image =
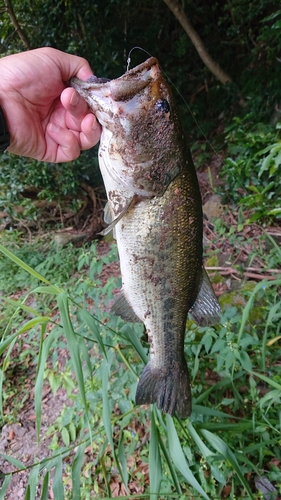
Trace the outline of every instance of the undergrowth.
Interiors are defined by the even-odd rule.
[[[225,143],[227,147],[227,154],[221,172],[225,182],[224,191],[226,201],[238,202],[244,211],[250,210],[249,223],[258,220],[265,220],[281,217],[281,187],[280,183],[281,167],[281,147],[280,132],[281,124],[277,123],[275,128],[269,124],[257,123],[253,114],[249,114],[242,118],[236,117],[225,130]]]
[[[275,489],[276,495],[281,493],[281,412],[280,327],[281,321],[280,276],[273,280],[264,280],[250,287],[242,287],[239,293],[244,299],[234,306],[225,302],[221,325],[201,329],[188,319],[185,351],[192,380],[193,408],[189,419],[183,420],[163,414],[155,407],[135,407],[134,400],[136,387],[149,353],[142,325],[125,323],[118,317],[107,312],[115,291],[120,285],[120,278],[111,278],[104,283],[100,278],[104,266],[117,259],[116,245],[112,244],[108,253],[100,258],[95,242],[90,248],[61,250],[43,275],[44,261],[36,262],[35,268],[31,268],[33,250],[28,258],[22,249],[19,253],[27,259],[26,263],[0,244],[2,281],[6,270],[8,283],[12,272],[25,273],[25,292],[19,296],[11,296],[11,287],[1,291],[2,331],[0,344],[1,364],[2,423],[13,420],[5,414],[5,397],[8,367],[17,362],[13,357],[13,350],[23,337],[25,348],[21,354],[21,362],[26,358],[37,367],[34,392],[37,435],[39,440],[42,415],[41,401],[43,384],[49,384],[54,393],[62,386],[74,403],[63,409],[61,415],[49,428],[52,456],[28,465],[29,479],[25,499],[35,499],[39,491],[41,500],[47,499],[51,488],[54,499],[131,498],[167,499],[202,498],[262,499],[268,483]],[[10,456],[2,455],[14,468],[2,476],[0,499],[4,499],[12,475],[27,469],[24,463]],[[69,349],[69,358],[63,370],[58,370],[59,349]],[[62,275],[55,263],[58,258],[72,263],[67,275],[62,264]],[[274,251],[277,267],[281,256],[280,247],[271,239]],[[45,254],[48,263],[52,260],[50,254]]]

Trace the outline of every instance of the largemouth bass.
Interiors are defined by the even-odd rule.
[[[143,322],[150,342],[150,359],[143,371],[137,388],[136,404],[157,403],[158,408],[172,415],[176,412],[182,419],[191,413],[191,396],[190,381],[184,353],[184,339],[188,311],[199,325],[209,325],[219,322],[220,308],[202,263],[202,243],[203,223],[201,197],[193,161],[182,131],[170,88],[162,74],[157,59],[151,58],[142,64],[132,69],[119,78],[109,81],[95,77],[87,82],[72,78],[71,84],[86,101],[102,125],[102,132],[99,150],[99,164],[104,181],[108,199],[105,218],[117,241],[122,277],[122,290],[113,307],[113,311],[128,321]]]

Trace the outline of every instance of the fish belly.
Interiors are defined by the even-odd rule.
[[[116,233],[122,277],[122,292],[137,318],[144,323],[150,343],[150,361],[144,371],[139,384],[136,399],[138,404],[157,402],[159,407],[172,415],[176,410],[181,418],[190,414],[190,385],[184,353],[184,337],[187,314],[197,296],[202,266],[202,245],[200,200],[196,191],[191,189],[187,173],[178,175],[162,196],[143,200],[133,206],[116,226]]]

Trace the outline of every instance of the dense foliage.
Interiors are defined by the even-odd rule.
[[[2,8],[0,52],[2,56],[31,47],[50,46],[87,57],[97,75],[115,78],[126,70],[128,53],[135,46],[140,47],[157,57],[174,87],[188,138],[191,143],[205,135],[212,137],[216,129],[229,124],[232,117],[251,114],[255,123],[262,122],[269,125],[278,122],[281,99],[280,71],[281,33],[281,12],[279,2],[272,0],[232,0],[228,2],[186,2],[185,11],[191,23],[203,41],[210,54],[233,79],[233,84],[222,85],[204,65],[191,41],[174,15],[163,1],[156,0],[137,2],[115,0],[94,2],[87,0],[81,4],[75,0],[57,2],[53,0],[32,2],[28,0],[5,1],[6,8]],[[57,198],[58,194],[53,183],[61,178],[57,168],[50,167],[50,178],[46,184],[46,168],[38,169],[36,162],[28,161],[29,180],[35,185],[39,184],[44,196]],[[64,192],[74,194],[81,181],[81,169],[93,185],[92,171],[98,167],[85,156],[78,162],[67,166],[68,172],[72,172],[63,183]],[[22,189],[21,173],[27,171],[27,163],[16,157],[10,160],[14,171],[12,175],[3,170],[0,181],[1,191],[9,197]],[[144,60],[148,54],[136,49],[131,55],[131,66]],[[20,37],[12,22],[9,10],[11,6],[24,36]],[[244,183],[237,170],[237,182]],[[5,163],[7,158],[1,158],[1,168]],[[256,171],[256,181],[260,177]],[[230,196],[235,194],[230,188]],[[263,148],[270,145],[264,143]]]

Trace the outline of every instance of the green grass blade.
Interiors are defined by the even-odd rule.
[[[124,434],[123,429],[120,433],[120,436],[118,446],[117,453],[116,453],[122,474],[122,479],[126,487],[127,488],[129,476],[128,475],[127,464],[125,452],[124,441]]]
[[[206,459],[211,456],[214,456],[214,454],[205,444],[202,440],[193,426],[190,421],[189,421],[186,427],[187,427],[188,430],[190,435],[196,444],[200,451],[203,457]],[[182,421],[179,420],[180,425],[183,427]]]
[[[18,469],[20,470],[24,470],[26,467],[23,462],[20,461],[10,456],[3,453],[1,453],[1,458],[8,461],[9,462],[13,465]]]
[[[62,457],[60,456],[56,459],[55,464],[55,470],[53,482],[53,491],[54,499],[57,500],[64,500],[64,491],[63,482],[62,471],[63,473],[62,466]]]
[[[146,351],[142,345],[140,341],[132,327],[128,324],[125,324],[120,330],[120,332],[133,347],[139,356],[142,361],[146,364],[147,364],[148,360],[148,356]]]
[[[39,293],[44,294],[55,295],[59,294],[63,292],[63,290],[55,286],[50,284],[50,285],[36,287],[36,288],[32,290],[32,293]]]
[[[31,500],[30,487],[30,486],[28,483],[26,490],[25,497],[24,495],[24,500]]]
[[[281,385],[274,380],[264,375],[260,374],[256,372],[249,372],[253,375],[259,378],[265,382],[269,385],[280,391],[281,391]]]
[[[17,308],[21,309],[25,311],[38,317],[38,316],[42,316],[37,311],[30,307],[26,305],[22,302],[5,297],[0,297],[0,302],[1,300],[10,304]]]
[[[79,311],[79,315],[81,318],[86,324],[91,332],[94,336],[105,358],[107,358],[107,353],[100,334],[99,330],[97,326],[97,323],[95,319],[86,309],[83,309]]]
[[[31,275],[41,281],[49,285],[53,286],[49,281],[40,274],[33,269],[22,261],[22,260],[17,257],[10,251],[0,244],[0,252],[1,252],[7,257],[20,267],[26,271]],[[61,291],[58,287],[57,290],[59,294]]]
[[[214,448],[230,463],[237,475],[241,483],[247,492],[250,498],[253,499],[253,496],[249,485],[245,478],[236,458],[234,454],[224,441],[216,435],[205,429],[201,429],[201,433],[213,448]]]
[[[39,353],[37,368],[35,387],[35,403],[36,425],[37,440],[39,443],[40,437],[41,416],[42,410],[41,406],[42,396],[42,389],[43,385],[45,364],[56,333],[55,329],[52,330],[46,339],[44,339],[45,329],[45,325],[42,325]]]
[[[170,415],[166,415],[167,431],[169,447],[171,457],[176,467],[189,484],[200,494],[207,500],[210,500],[208,496],[203,489],[194,476],[187,463],[187,461],[181,446],[178,435],[176,431],[173,419]]]
[[[107,360],[103,360],[101,365],[102,383],[102,401],[103,399],[102,417],[107,439],[111,447],[113,453],[114,452],[114,448],[113,435],[111,421],[111,414],[109,401],[108,396],[108,388],[109,372],[110,366]]]
[[[36,492],[39,481],[39,475],[40,467],[38,464],[37,466],[33,466],[31,471],[29,475],[28,486],[29,484],[29,496],[30,500],[36,500]]]
[[[159,438],[159,434],[157,425],[153,406],[152,406],[150,434],[149,455],[149,467],[150,489],[150,500],[157,500],[160,489],[162,477],[162,467],[160,449]]]
[[[79,347],[82,356],[86,362],[86,364],[88,368],[89,373],[91,382],[92,382],[92,378],[93,368],[90,357],[89,353],[89,349],[86,344],[84,337],[80,336],[77,336],[78,340]]]
[[[12,341],[22,333],[23,333],[29,330],[35,326],[42,324],[46,324],[49,322],[49,318],[44,316],[36,318],[30,320],[21,328],[18,331],[11,335],[2,342],[0,344],[0,355],[2,355],[4,351],[8,348]]]
[[[41,496],[40,500],[48,500],[49,497],[48,492],[49,487],[50,473],[51,472],[47,471],[44,477],[43,483],[42,485],[42,489]]]
[[[57,296],[58,305],[60,310],[62,324],[67,342],[71,358],[76,376],[78,385],[86,416],[88,415],[83,372],[81,363],[80,354],[79,344],[76,337],[69,314],[68,298],[66,293],[62,293]]]
[[[0,490],[0,500],[5,500],[5,494],[12,478],[12,474],[7,474],[9,475],[6,475],[3,483]]]
[[[85,442],[79,446],[77,452],[73,461],[72,470],[72,500],[79,500],[81,499],[80,488],[80,482],[81,470],[83,463],[84,458],[85,456],[84,454],[87,443]]]

